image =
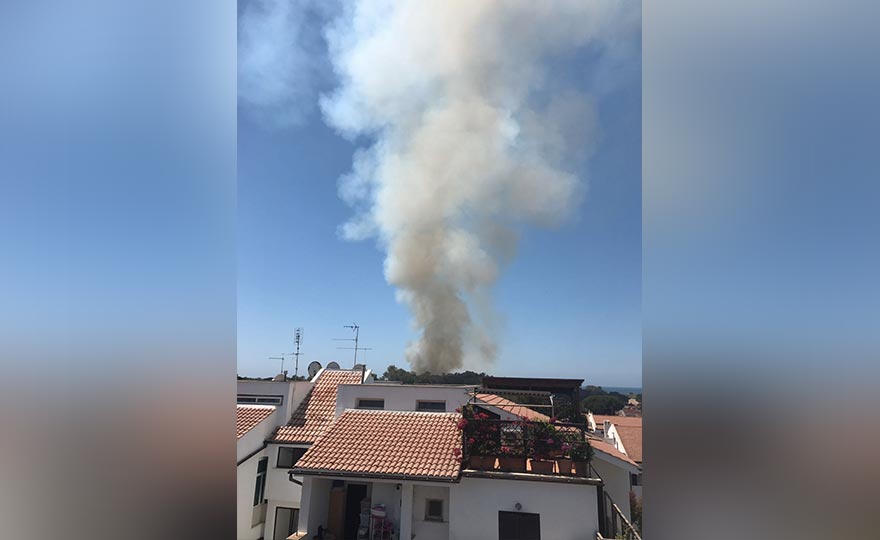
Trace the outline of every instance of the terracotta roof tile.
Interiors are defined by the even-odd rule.
[[[637,426],[616,425],[616,429],[618,433],[628,456],[638,463],[642,463],[642,429],[641,425]]]
[[[538,421],[549,421],[550,417],[527,407],[518,404],[505,398],[492,394],[477,393],[476,398],[485,403],[504,410],[521,418],[525,418]]]
[[[275,406],[269,405],[244,405],[238,404],[237,409],[236,421],[237,437],[239,439],[261,422],[269,416],[275,411]]]
[[[300,443],[314,443],[334,418],[336,406],[337,387],[341,384],[361,384],[362,371],[342,370],[329,370],[325,369],[315,382],[313,388],[293,413],[289,422],[285,425],[279,427],[272,439],[277,442]]]
[[[297,469],[314,472],[376,476],[390,476],[404,478],[419,478],[450,481],[459,478],[460,464],[454,454],[454,449],[461,447],[461,436],[456,424],[461,417],[455,413],[361,410],[346,410],[297,463]]]
[[[593,416],[596,422],[597,426],[601,426],[604,422],[604,420],[608,420],[612,423],[618,426],[628,426],[642,428],[642,417],[630,417],[606,415],[593,415]]]

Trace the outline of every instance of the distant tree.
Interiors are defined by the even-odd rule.
[[[595,414],[613,415],[627,404],[627,398],[621,394],[592,395],[586,398],[582,402],[584,411],[589,411]]]
[[[390,365],[378,379],[384,381],[395,381],[405,384],[446,384],[469,385],[479,385],[486,374],[470,371],[440,374],[434,374],[427,372],[418,374],[392,365]]]

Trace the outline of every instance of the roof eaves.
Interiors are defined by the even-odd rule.
[[[404,480],[431,481],[449,483],[456,483],[460,481],[460,472],[455,476],[441,476],[377,473],[367,473],[355,471],[341,471],[325,469],[296,468],[292,469],[293,474],[301,476],[305,475],[318,476],[347,477],[386,479]]]

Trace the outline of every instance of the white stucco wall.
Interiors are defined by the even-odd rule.
[[[385,399],[385,410],[408,411],[417,411],[417,401],[446,401],[446,412],[453,412],[458,408],[467,403],[469,399],[468,390],[474,387],[462,386],[433,386],[388,384],[376,383],[367,385],[339,385],[337,395],[336,416],[341,415],[344,410],[356,408],[358,398]]]
[[[250,395],[279,395],[283,396],[283,401],[282,405],[278,407],[278,423],[285,423],[289,418],[291,414],[307,394],[314,384],[307,381],[261,381],[239,380],[237,383],[237,394],[241,395],[245,394]]]
[[[604,435],[606,441],[613,445],[615,448],[624,453],[627,453],[622,441],[616,428],[616,425],[612,423],[607,431]]]
[[[541,536],[542,540],[595,540],[598,527],[597,488],[593,485],[469,478],[464,477],[461,482],[450,486],[450,511],[449,540],[498,539],[498,511],[516,512],[515,503],[523,505],[520,511],[540,514]]]
[[[449,486],[414,485],[413,493],[412,531],[417,540],[448,540],[449,536]],[[426,499],[436,499],[443,500],[443,522],[425,521]]]
[[[609,495],[618,506],[627,518],[631,519],[629,500],[630,482],[630,476],[631,469],[621,464],[624,463],[611,457],[607,461],[599,457],[600,452],[596,452],[597,456],[591,462],[594,469],[598,472],[605,484],[605,488]],[[633,473],[638,469],[632,469]]]
[[[329,479],[308,476],[304,478],[302,487],[303,501],[301,508],[298,528],[298,532],[307,532],[311,535],[316,534],[319,526],[327,527],[327,515],[329,507],[330,490],[333,482]],[[272,539],[267,528],[266,540]]]
[[[241,438],[237,440],[237,461],[248,459],[237,466],[237,502],[236,506],[237,528],[237,540],[255,540],[261,537],[263,531],[262,524],[251,528],[253,510],[253,500],[257,466],[260,459],[267,456],[268,449],[264,448],[256,454],[252,454],[262,447],[265,440],[277,426],[277,410],[249,431]],[[271,468],[271,458],[269,464]]]
[[[266,450],[269,457],[267,476],[266,497],[269,504],[267,512],[266,533],[265,538],[272,538],[274,525],[275,507],[301,508],[302,492],[301,485],[289,481],[288,467],[277,467],[279,449],[283,447],[302,448],[308,448],[308,445],[286,445],[270,444]],[[293,476],[297,481],[304,482],[303,477]]]
[[[400,495],[401,491],[396,487],[400,484],[388,482],[373,482],[371,492],[371,506],[382,504],[386,507],[386,515],[398,528],[400,524],[400,519],[401,499]]]
[[[263,536],[263,525],[251,526],[254,508],[253,503],[255,484],[257,466],[260,459],[265,456],[267,451],[263,450],[237,467],[237,495],[236,514],[237,526],[236,539],[241,540],[255,540]]]

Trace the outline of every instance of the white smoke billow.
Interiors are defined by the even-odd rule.
[[[420,336],[407,349],[407,359],[415,371],[440,373],[493,361],[496,352],[489,292],[515,248],[519,224],[553,225],[570,214],[583,192],[583,182],[575,175],[577,160],[589,155],[597,127],[592,98],[558,86],[551,61],[587,45],[599,51],[613,50],[616,42],[639,28],[639,3],[622,0],[387,1],[361,0],[349,4],[326,32],[333,66],[341,86],[320,102],[327,122],[347,136],[369,135],[375,143],[357,153],[352,172],[340,181],[340,196],[356,209],[356,215],[340,229],[349,240],[376,236],[386,253],[385,276],[411,311]]]
[[[240,18],[239,75],[241,102],[279,126],[301,123],[325,75],[315,39],[328,18],[333,21],[323,30],[338,88],[320,101],[325,121],[347,137],[374,142],[356,153],[352,172],[340,180],[340,195],[356,212],[340,230],[347,239],[377,238],[386,253],[385,279],[398,289],[398,300],[410,307],[419,336],[407,349],[407,359],[415,371],[446,372],[464,367],[485,367],[496,356],[496,320],[491,301],[491,288],[516,249],[518,228],[525,224],[552,225],[569,216],[585,190],[581,163],[591,152],[597,132],[594,98],[583,93],[583,77],[571,77],[572,56],[585,47],[593,59],[590,77],[595,91],[609,92],[620,65],[602,60],[637,50],[640,4],[632,0],[359,0],[336,2],[313,0],[251,0]]]

